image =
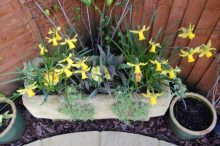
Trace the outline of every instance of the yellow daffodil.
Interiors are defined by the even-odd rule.
[[[187,38],[188,36],[189,39],[193,39],[195,36],[195,34],[193,33],[195,25],[191,25],[191,24],[190,22],[189,28],[185,28],[185,27],[180,28],[180,31],[181,29],[182,33],[178,35],[179,37],[183,38]]]
[[[141,30],[130,30],[131,33],[134,33],[139,35],[139,39],[140,41],[145,40],[144,32],[148,30],[149,30],[150,27],[145,28],[147,27],[144,25]]]
[[[194,62],[195,60],[193,56],[195,53],[198,53],[200,48],[198,47],[194,48],[196,49],[191,48],[187,51],[184,51],[182,48],[181,51],[182,55],[181,53],[180,56],[185,57],[187,56],[188,58],[188,62]]]
[[[49,85],[56,85],[59,81],[59,75],[54,71],[49,71],[45,73],[44,76],[44,85],[48,86]]]
[[[161,47],[160,43],[156,43],[152,41],[152,37],[149,42],[149,43],[151,46],[151,48],[149,52],[156,53],[156,47]]]
[[[86,62],[88,58],[84,57],[84,58],[80,60],[71,66],[78,68],[82,68],[80,69],[85,70],[90,67],[87,66],[89,65],[87,65],[84,63]]]
[[[36,82],[30,85],[25,86],[25,88],[24,89],[20,89],[16,91],[22,95],[26,93],[27,93],[29,97],[31,97],[35,95],[36,93],[35,94],[34,89],[38,88],[37,87]]]
[[[71,69],[71,66],[70,65],[66,65],[66,66],[62,64],[58,64],[56,65],[61,66],[61,69],[55,69],[55,71],[57,74],[58,75],[65,73],[65,74],[68,79],[71,75],[72,77],[73,72],[69,69]]]
[[[215,48],[211,48],[211,42],[209,39],[209,43],[208,41],[207,45],[203,44],[202,45],[199,51],[198,52],[200,53],[199,57],[203,57],[204,55],[208,58],[210,58],[212,56],[212,52],[210,52],[217,49]]]
[[[46,37],[47,40],[48,38],[48,43],[51,43],[52,41],[53,45],[54,46],[58,46],[58,41],[62,40],[62,38],[59,34],[59,32],[61,29],[62,28],[58,27],[57,28],[52,30],[50,29],[48,33],[48,34],[52,35],[52,38],[50,38]]]
[[[150,59],[150,62],[156,65],[156,71],[160,72],[161,70],[162,72],[162,64],[167,64],[169,62],[166,60],[159,61],[157,60],[151,61]]]
[[[88,58],[85,58],[85,57],[81,60],[80,60],[71,66],[78,68],[80,70],[73,72],[76,73],[81,73],[81,76],[83,77],[81,77],[83,80],[87,78],[88,78],[86,74],[86,71],[87,73],[90,69],[88,65],[84,63],[86,62]]]
[[[39,44],[40,52],[41,57],[42,56],[45,55],[45,52],[49,52],[48,51],[45,46],[44,46],[41,44]]]
[[[87,72],[91,69],[90,68],[86,68],[79,70],[73,72],[75,73],[81,73],[81,79],[83,80],[88,78],[87,74],[85,73]]]
[[[104,71],[105,77],[108,81],[109,79],[110,81],[111,77],[108,70],[106,66],[104,66]]]
[[[146,94],[142,93],[143,96],[149,98],[150,98],[150,104],[153,105],[157,104],[157,98],[163,94],[163,92],[161,93],[151,93],[148,89]]]
[[[77,37],[76,39],[77,35],[76,35],[71,39],[67,38],[66,40],[65,38],[65,41],[59,44],[63,45],[68,44],[70,49],[70,50],[76,48],[75,44],[77,41]]]
[[[163,74],[168,74],[168,77],[171,79],[175,79],[176,77],[176,73],[179,73],[181,70],[177,67],[175,68],[171,68],[167,70],[164,70],[160,73]]]
[[[97,67],[92,67],[91,74],[92,79],[97,82],[101,83],[103,80],[101,71],[100,66],[95,66]]]
[[[59,63],[67,62],[67,66],[72,66],[74,62],[71,58],[72,56],[72,54],[69,54],[69,56],[62,60],[57,63],[61,64]]]
[[[147,64],[148,63],[136,63],[138,64],[127,63],[128,66],[135,67],[135,71],[134,72],[135,76],[135,80],[136,82],[140,82],[142,78],[142,72],[140,68],[140,66],[143,66]]]

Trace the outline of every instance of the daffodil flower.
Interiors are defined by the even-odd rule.
[[[181,70],[177,67],[175,68],[171,68],[167,70],[164,70],[160,73],[163,74],[168,74],[168,77],[171,79],[175,79],[176,77],[176,73],[179,73]]]
[[[169,62],[166,60],[159,61],[157,60],[151,61],[150,59],[150,62],[156,65],[156,71],[160,72],[161,70],[162,72],[162,64],[167,64]]]
[[[25,88],[24,89],[20,89],[16,91],[22,95],[26,93],[27,93],[29,97],[33,97],[36,93],[34,91],[35,88],[36,90],[37,86],[35,81],[33,84],[25,86]]]
[[[156,53],[156,47],[161,47],[160,43],[156,43],[152,41],[152,37],[149,42],[149,43],[151,46],[151,48],[149,52]]]
[[[104,71],[105,77],[108,81],[109,79],[110,81],[111,77],[108,70],[106,66],[104,66]]]
[[[183,38],[187,38],[188,36],[189,39],[193,39],[195,36],[195,34],[193,33],[195,25],[191,25],[191,24],[190,22],[189,28],[185,28],[185,27],[180,28],[180,31],[181,29],[182,33],[178,35],[179,37]]]
[[[45,46],[44,46],[41,44],[39,44],[40,52],[41,57],[42,56],[45,55],[45,52],[49,52],[48,51]]]
[[[195,60],[193,56],[195,53],[198,53],[200,48],[198,47],[194,48],[196,49],[191,48],[187,51],[184,51],[182,48],[181,51],[182,55],[181,53],[180,56],[185,57],[187,56],[188,58],[188,62],[194,62]]]
[[[153,105],[157,104],[157,98],[163,94],[163,92],[161,93],[152,93],[148,90],[147,89],[147,93],[143,94],[145,93],[142,93],[143,96],[149,98],[150,98],[150,104]]]
[[[52,85],[57,85],[57,84],[59,81],[59,75],[54,71],[49,71],[45,73],[44,76],[44,84],[45,86]]]
[[[87,78],[88,78],[86,74],[86,71],[87,73],[90,69],[88,65],[84,63],[86,62],[88,58],[85,58],[85,57],[81,60],[80,60],[71,66],[78,68],[80,70],[73,72],[76,73],[81,73],[82,78],[83,80]]]
[[[210,58],[212,56],[212,52],[210,52],[217,49],[215,48],[211,48],[211,42],[209,39],[209,43],[208,41],[207,45],[203,44],[202,45],[200,48],[200,50],[198,52],[200,53],[199,57],[203,57],[204,55],[208,58]]]
[[[68,44],[70,49],[71,50],[75,48],[76,48],[75,44],[77,41],[77,37],[76,39],[77,35],[76,35],[71,39],[67,38],[66,40],[65,38],[65,41],[59,44],[63,45]]]
[[[74,71],[74,73],[81,73],[81,79],[83,80],[88,78],[87,74],[85,73],[87,72],[91,69],[89,68],[83,68],[80,70]]]
[[[141,72],[140,66],[143,66],[148,64],[146,63],[136,63],[138,64],[127,63],[128,66],[135,67],[135,71],[134,72],[135,76],[135,80],[136,82],[140,82],[142,78],[142,70]]]
[[[56,65],[61,66],[61,69],[55,69],[55,71],[57,74],[58,75],[65,73],[65,74],[68,79],[71,75],[72,77],[73,72],[70,70],[71,66],[70,65],[66,65],[66,66],[62,64],[58,64]]]
[[[84,57],[84,58],[80,60],[71,66],[78,68],[81,68],[82,70],[86,70],[88,67],[89,66],[84,63],[86,62],[88,58]]]
[[[100,66],[95,66],[97,67],[92,67],[91,72],[91,76],[93,80],[99,83],[101,83],[103,80],[101,71]]]
[[[130,30],[131,33],[138,34],[139,35],[139,39],[140,41],[145,40],[144,32],[148,30],[149,30],[150,27],[145,28],[147,27],[144,25],[141,30]]]
[[[51,43],[52,41],[53,45],[54,46],[58,46],[58,41],[62,40],[62,38],[59,34],[58,32],[62,29],[60,27],[56,27],[58,28],[52,30],[50,29],[48,33],[49,34],[53,36],[54,37],[50,38],[46,37],[47,40],[48,38],[48,43]]]
[[[65,62],[67,62],[67,66],[72,66],[74,62],[71,58],[72,56],[71,52],[68,56],[69,57],[67,57],[64,59],[58,62],[59,64]]]

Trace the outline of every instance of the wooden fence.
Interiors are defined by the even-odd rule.
[[[212,42],[212,46],[216,48],[218,53],[220,48],[220,0],[131,0],[133,13],[132,12],[132,17],[125,17],[126,20],[131,19],[130,26],[134,28],[138,25],[149,25],[152,14],[156,9],[156,16],[151,33],[152,38],[155,36],[159,28],[163,28],[162,34],[159,40],[171,39],[171,44],[169,44],[168,48],[175,46],[185,46],[194,47],[203,43],[206,44],[210,39]],[[0,24],[1,28],[0,43],[0,73],[2,73],[15,70],[16,67],[22,67],[22,62],[32,58],[38,54],[38,50],[37,45],[40,35],[44,36],[48,29],[51,25],[47,18],[43,14],[36,5],[35,0],[11,0],[3,1],[0,1]],[[172,56],[177,60],[172,65],[179,65],[182,71],[179,76],[183,79],[191,90],[195,90],[204,94],[210,89],[216,79],[216,74],[217,62],[215,57],[208,59],[204,57],[200,58],[196,57],[196,61],[189,64],[185,58],[181,58],[175,54],[175,51],[171,49],[167,49],[166,53],[167,57]],[[196,38],[192,40],[187,40],[178,38],[176,33],[170,37],[170,34],[177,31],[179,27],[188,26],[189,22],[196,26],[195,32],[196,34]],[[65,6],[65,10],[68,16],[72,18],[77,15],[73,8],[76,7],[80,7],[80,0],[60,0]],[[80,19],[75,25],[77,31],[84,36],[82,40],[88,40],[86,28],[81,24],[88,23],[85,19],[84,22],[81,17]],[[97,32],[94,26],[98,25],[98,15],[95,10],[89,9],[93,33]],[[54,10],[55,0],[36,0],[51,10]],[[51,14],[55,17],[59,18],[60,22],[58,22],[61,26],[67,22],[61,12],[55,14]],[[14,83],[9,89],[8,86],[0,86],[0,91],[4,92],[13,90],[16,87]],[[123,11],[120,7],[114,10],[114,15],[120,15]],[[96,5],[101,8],[103,5],[103,0],[95,0]],[[12,79],[15,76],[10,76],[6,77],[0,77],[0,82],[8,79]],[[84,7],[82,12],[83,16],[86,10]]]

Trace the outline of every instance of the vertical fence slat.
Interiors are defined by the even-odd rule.
[[[152,31],[152,33],[151,37],[154,38],[156,35],[159,29],[162,28],[164,30],[166,27],[168,19],[170,14],[170,10],[172,6],[172,1],[174,0],[158,0],[157,5],[156,11],[156,15]],[[163,31],[160,35],[159,39],[158,37],[158,42],[161,42],[163,34]]]
[[[205,6],[207,0],[201,0],[197,1],[191,0],[189,2],[182,21],[181,24],[180,28],[182,27],[186,27],[191,23],[196,25],[198,22],[201,14]],[[181,59],[179,55],[179,51],[175,49],[172,49],[172,50],[169,57],[170,57],[171,62],[172,60],[171,66],[176,67],[174,66],[178,65]],[[189,42],[189,40],[188,39],[184,39],[180,38],[177,36],[175,40],[174,47],[179,46],[187,46]],[[196,6],[196,10],[195,8]]]
[[[204,73],[205,73],[209,66],[214,60],[213,58],[206,58],[205,56],[203,57],[198,59],[198,60],[195,64],[186,81],[188,84],[189,82],[189,87],[193,88],[199,81],[202,77]],[[212,47],[216,48],[217,49],[216,52],[218,52],[220,48],[220,40],[219,42],[220,36],[220,30],[219,32],[220,26],[220,19],[217,25],[210,38],[210,39],[212,43]]]
[[[167,43],[165,47],[166,51],[164,53],[164,57],[167,59],[171,51],[170,47],[172,46],[174,41],[179,27],[182,21],[186,8],[187,8],[188,0],[184,0],[180,1],[178,0],[174,0],[172,6],[170,14],[168,21],[168,23],[166,27],[163,39],[164,42],[168,42],[167,41],[170,43]]]
[[[201,16],[199,21],[196,27],[195,34],[197,35],[194,39],[189,42],[189,46],[191,47],[195,47],[202,44],[207,42],[211,34],[219,19],[220,13],[220,1],[218,0],[208,0],[206,5]],[[180,66],[181,70],[182,70],[179,75],[181,78],[185,80],[187,78],[195,63],[196,62],[190,63],[187,62],[187,58],[186,57],[181,59]],[[198,59],[198,56],[195,55],[195,59]]]

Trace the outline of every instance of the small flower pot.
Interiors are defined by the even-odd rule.
[[[6,144],[14,141],[20,138],[23,133],[25,128],[24,119],[22,113],[18,110],[13,102],[13,101],[10,100],[6,98],[2,97],[0,97],[0,103],[5,104],[11,105],[10,106],[9,108],[12,112],[12,118],[11,118],[9,123],[5,129],[0,133],[0,144]]]
[[[198,94],[194,93],[186,93],[186,97],[184,98],[185,104],[185,106],[180,104],[184,104],[182,100],[178,97],[175,97],[171,103],[169,111],[169,119],[170,127],[177,136],[183,139],[192,139],[199,138],[211,132],[214,128],[216,124],[217,120],[217,115],[215,110],[211,103],[205,98],[202,96]],[[185,107],[186,105],[186,108],[182,108],[182,109],[186,111],[180,112],[179,112],[181,108],[180,108],[181,106]]]

